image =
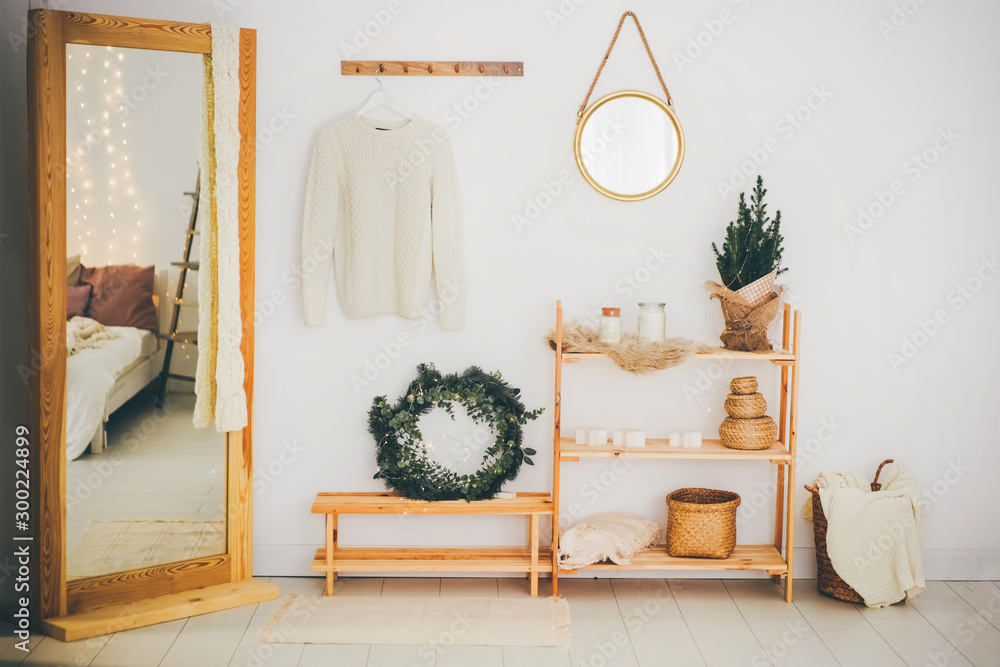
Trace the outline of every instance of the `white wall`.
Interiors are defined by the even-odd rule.
[[[762,167],[771,208],[783,211],[788,285],[804,314],[801,397],[799,486],[822,470],[872,471],[884,457],[904,462],[934,498],[925,537],[929,578],[1000,577],[1000,536],[995,529],[1000,503],[994,489],[999,462],[996,328],[1000,289],[992,259],[1000,248],[1000,233],[987,194],[998,175],[997,72],[1000,51],[993,33],[1000,6],[984,0],[924,4],[886,37],[879,26],[893,17],[893,0],[852,0],[831,6],[785,0],[696,3],[634,2],[673,97],[687,137],[687,158],[679,177],[663,194],[642,203],[617,203],[592,192],[576,171],[571,150],[576,114],[624,5],[617,3],[528,2],[472,3],[455,0],[407,4],[354,58],[524,60],[526,76],[487,83],[474,78],[414,78],[386,83],[401,103],[448,129],[460,169],[470,295],[466,330],[454,334],[432,325],[358,393],[349,381],[415,325],[395,318],[346,321],[333,301],[326,326],[306,330],[292,276],[297,267],[307,153],[320,126],[364,103],[374,81],[339,75],[340,49],[389,5],[381,0],[347,3],[301,2],[293,12],[269,2],[231,0],[225,20],[258,29],[257,327],[255,368],[256,570],[260,575],[305,575],[323,523],[308,510],[317,490],[375,490],[373,445],[364,424],[373,394],[399,395],[423,360],[450,372],[474,364],[499,370],[522,390],[526,405],[552,407],[552,354],[539,342],[561,297],[569,316],[584,316],[609,300],[622,307],[625,324],[633,326],[638,300],[666,300],[670,333],[713,342],[722,329],[722,316],[701,287],[716,275],[709,246],[736,212],[736,194],[721,195],[717,186],[764,146],[778,147]],[[757,364],[717,368],[695,361],[652,378],[631,378],[601,363],[567,369],[563,422],[637,426],[659,434],[674,426],[713,430],[720,420],[727,379],[757,373],[775,406],[777,370]],[[603,463],[564,466],[563,503],[580,502],[585,512],[620,508],[663,519],[663,495],[683,485],[737,490],[748,507],[774,473],[766,465],[638,463],[610,481]],[[500,544],[524,539],[517,519],[348,517],[341,522],[343,544]],[[633,28],[627,25],[595,94],[632,86],[656,92],[657,83]],[[523,471],[513,490],[549,490],[551,412],[526,430],[540,465]],[[216,22],[221,3],[187,1],[141,8],[161,18]],[[565,171],[572,182],[531,224],[518,230],[511,220]],[[874,207],[896,179],[900,195],[862,234],[849,239],[844,226],[857,223],[859,207]],[[774,520],[762,509],[740,528],[740,542],[768,542]],[[635,292],[623,283],[660,249],[673,256]],[[795,540],[802,574],[812,571],[812,527],[799,519]],[[79,0],[69,8],[129,14],[140,10],[124,0]],[[893,368],[888,354],[903,354],[903,339],[923,343],[912,358]],[[695,400],[684,392],[711,374],[711,393]],[[705,44],[687,65],[677,63],[693,39]],[[911,157],[927,151],[935,163],[915,172]],[[946,321],[924,338],[920,325],[937,315]],[[576,9],[554,27],[549,19],[560,6]],[[479,106],[459,123],[449,109]],[[960,284],[976,291],[969,300],[955,291]]]

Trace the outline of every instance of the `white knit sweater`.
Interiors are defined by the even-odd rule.
[[[411,319],[420,318],[425,310],[438,312],[443,329],[462,329],[464,322],[464,262],[457,181],[450,144],[444,131],[418,116],[403,122],[370,121],[352,112],[322,129],[314,145],[307,185],[303,240],[303,291],[305,322],[310,326],[324,323],[330,269],[335,266],[337,290],[345,317],[354,318],[391,314]],[[428,306],[427,299],[433,270],[438,304]]]

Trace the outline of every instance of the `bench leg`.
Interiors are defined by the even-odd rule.
[[[331,596],[334,594],[334,584],[336,580],[336,574],[333,570],[333,565],[334,561],[333,556],[338,540],[338,514],[329,512],[326,516],[326,564],[327,568],[324,595]]]
[[[532,597],[537,597],[538,593],[538,576],[539,554],[539,515],[532,513],[529,517],[529,545],[531,553],[531,566],[532,570],[529,574],[530,586],[530,593]]]

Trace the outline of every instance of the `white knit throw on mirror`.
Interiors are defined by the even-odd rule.
[[[201,267],[209,269],[199,286],[199,298],[216,299],[217,308],[199,309],[199,342],[211,341],[199,349],[200,355],[214,354],[214,391],[198,392],[194,417],[194,425],[204,427],[211,423],[213,406],[216,430],[223,432],[242,429],[248,420],[244,383],[244,360],[241,353],[242,327],[240,296],[239,193],[238,169],[241,137],[238,126],[240,93],[239,72],[239,27],[227,24],[212,24],[212,79],[214,115],[212,129],[214,142],[215,172],[209,182],[215,186],[209,197],[214,214],[203,219]],[[212,385],[211,371],[213,365],[199,359],[196,389]],[[212,164],[206,157],[207,150],[202,149],[203,164]],[[205,253],[206,229],[210,245]],[[217,291],[212,295],[212,282]]]
[[[406,122],[371,122],[353,112],[323,128],[315,141],[308,177],[303,238],[303,294],[305,321],[309,326],[324,324],[330,271],[334,270],[340,305],[348,319],[389,314],[415,319],[423,316],[433,272],[437,301],[430,312],[439,312],[441,328],[455,330],[463,328],[465,304],[463,245],[457,179],[450,144],[444,130],[417,116]]]

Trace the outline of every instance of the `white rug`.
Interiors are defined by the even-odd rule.
[[[163,521],[93,520],[67,558],[67,578],[71,580],[119,572],[226,552],[224,521]]]
[[[291,593],[271,615],[258,634],[259,643],[323,644],[529,646],[569,648],[569,604],[563,598],[405,597],[299,596]]]

